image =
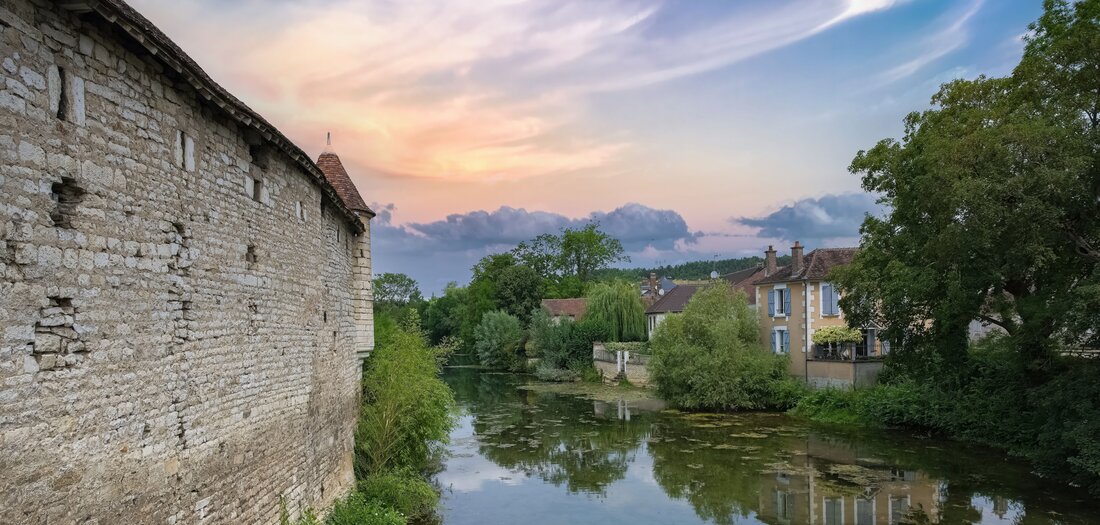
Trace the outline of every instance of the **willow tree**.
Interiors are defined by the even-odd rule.
[[[603,323],[608,329],[608,340],[613,342],[628,341],[642,341],[645,337],[645,311],[639,291],[629,283],[623,282],[600,283],[592,287],[588,295],[585,319]]]

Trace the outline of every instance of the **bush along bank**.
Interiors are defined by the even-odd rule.
[[[804,392],[803,386],[788,375],[788,357],[769,352],[760,341],[756,315],[748,306],[745,294],[722,283],[709,286],[696,293],[682,314],[670,316],[658,327],[649,345],[652,358],[649,362],[650,381],[655,385],[660,396],[677,407],[689,410],[737,411],[742,410],[785,410],[793,406]]]
[[[1090,490],[1091,494],[1100,495],[1100,380],[1100,360],[1065,357],[1055,357],[1041,377],[1027,367],[1007,337],[994,337],[972,346],[963,361],[946,366],[928,359],[917,360],[915,355],[893,355],[889,361],[881,384],[863,390],[824,390],[806,394],[791,412],[796,415],[827,423],[852,423],[931,430],[947,437],[989,445],[1030,461],[1040,475]]]
[[[355,470],[357,485],[354,492],[334,505],[323,522],[328,525],[401,525],[424,522],[433,517],[439,498],[439,491],[428,481],[441,464],[443,446],[453,425],[453,392],[439,377],[440,367],[450,351],[448,347],[431,347],[414,311],[409,311],[402,322],[387,322],[373,354],[366,362],[363,380],[363,403],[356,433]],[[312,525],[322,523],[308,509],[297,522],[292,522],[284,510],[282,524]]]

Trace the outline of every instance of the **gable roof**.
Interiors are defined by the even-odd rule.
[[[687,304],[697,291],[703,287],[703,285],[689,284],[681,284],[668,291],[658,300],[646,309],[646,314],[673,313],[678,313],[683,311]]]
[[[720,276],[723,279],[733,285],[737,285],[743,283],[743,282],[752,278],[758,273],[762,273],[765,267],[761,266],[755,266],[749,268],[743,269]]]
[[[781,268],[775,273],[758,281],[757,284],[763,284],[805,280],[814,281],[824,280],[832,269],[838,266],[850,264],[859,248],[821,248],[813,251],[803,257],[802,269],[796,274],[792,274],[792,266],[789,265]]]
[[[61,3],[61,8],[78,13],[96,12],[109,24],[131,36],[138,45],[146,49],[150,54],[189,83],[201,98],[224,112],[244,128],[267,140],[297,163],[299,167],[317,182],[323,193],[328,194],[335,207],[352,223],[357,231],[362,231],[364,227],[359,216],[321,169],[311,160],[309,156],[274,126],[212,79],[197,63],[150,21],[122,0],[88,0],[81,2]],[[368,209],[363,209],[368,218],[373,217],[374,213]]]
[[[577,319],[582,318],[586,311],[587,306],[587,302],[585,298],[570,298],[566,299],[543,299],[540,305],[554,317],[567,316]]]
[[[316,163],[346,205],[354,211],[363,212],[374,215],[362,198],[336,153],[329,151],[321,153]]]
[[[747,299],[748,305],[756,305],[755,284],[764,278],[764,272],[765,268],[762,266],[755,266],[723,275],[721,278],[729,283],[735,289],[740,289],[745,292]]]

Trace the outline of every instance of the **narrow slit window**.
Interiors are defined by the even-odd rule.
[[[253,179],[253,184],[252,199],[257,202],[261,202],[262,198],[262,193],[263,181],[260,179]]]
[[[59,82],[58,89],[58,93],[59,97],[57,103],[57,108],[56,118],[63,120],[67,120],[69,111],[69,90],[66,72],[64,68],[58,67],[57,70]]]
[[[250,267],[255,264],[258,260],[258,258],[255,247],[252,245],[248,245],[246,249],[245,257],[244,258]]]
[[[186,142],[186,138],[187,136],[185,132],[181,130],[178,134],[177,152],[177,167],[181,168],[185,168]]]

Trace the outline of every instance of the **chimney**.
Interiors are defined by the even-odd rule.
[[[769,276],[773,274],[777,271],[777,265],[776,252],[771,244],[770,244],[768,248],[765,252],[765,276]]]
[[[651,272],[648,279],[650,293],[651,297],[655,297],[659,295],[657,275],[655,272]]]
[[[802,271],[804,258],[803,251],[804,253],[804,247],[797,240],[791,250],[791,276],[797,276]]]

